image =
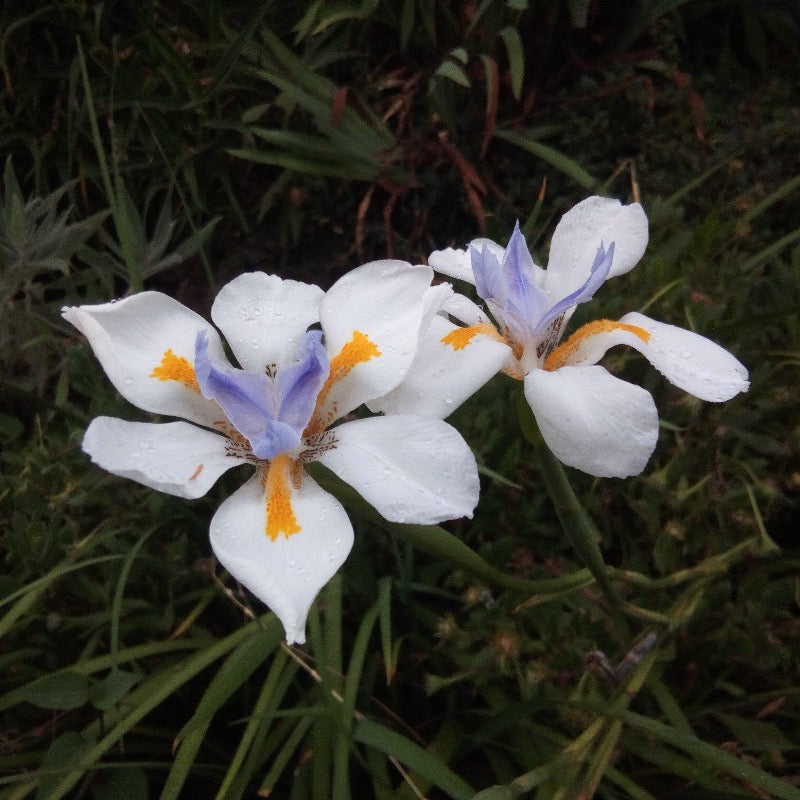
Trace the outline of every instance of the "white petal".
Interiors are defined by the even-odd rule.
[[[440,313],[451,300],[455,294],[452,285],[446,282],[442,282],[428,287],[423,298],[423,327],[428,324],[433,315]]]
[[[428,265],[439,274],[466,281],[474,285],[475,280],[471,264],[471,257],[466,249],[445,248],[431,253],[428,258]]]
[[[462,329],[440,316],[435,316],[421,336],[417,354],[403,382],[388,394],[368,404],[371,410],[395,414],[416,414],[443,419],[449,415],[503,367],[512,351],[507,345],[483,333],[477,333],[456,346],[444,342],[446,336],[469,330]]]
[[[98,417],[93,420],[87,429],[82,444],[83,449],[97,465],[113,474],[133,480],[162,492],[181,497],[193,499],[204,495],[223,473],[244,460],[227,452],[229,441],[226,437],[185,422],[175,422],[160,424],[132,422],[110,417]]]
[[[221,505],[211,522],[210,535],[212,548],[220,563],[240,582],[268,606],[281,620],[289,643],[305,641],[305,625],[309,608],[319,591],[336,572],[348,555],[353,543],[353,530],[344,509],[334,497],[319,487],[308,474],[303,472],[299,488],[291,488],[291,506],[301,530],[287,537],[281,533],[273,540],[266,534],[267,514],[267,501],[260,476],[256,475]]]
[[[323,464],[352,486],[387,519],[395,522],[429,524],[464,516],[471,517],[479,496],[479,480],[473,454],[456,430],[441,420],[411,416],[375,417],[348,422],[333,429],[337,444],[318,458]]]
[[[442,311],[467,325],[492,324],[491,319],[481,307],[468,298],[459,293],[454,293],[448,297],[442,307]]]
[[[192,377],[197,333],[204,330],[207,334],[210,352],[218,358],[224,358],[219,336],[214,328],[201,317],[169,296],[156,292],[143,292],[116,302],[91,306],[62,308],[62,316],[84,334],[110,380],[123,397],[138,407],[151,412],[180,417],[211,427],[220,417],[221,411],[213,401],[203,398],[199,391],[178,380],[165,380],[152,376],[170,350],[176,358],[186,360]]]
[[[424,310],[424,299],[432,278],[432,271],[427,267],[410,265],[405,262],[386,260],[371,263],[352,270],[337,281],[326,294],[321,304],[320,316],[326,347],[331,358],[331,378],[326,397],[326,405],[336,419],[363,403],[385,394],[399,384],[410,366],[415,354]],[[370,346],[349,351],[344,348],[356,341],[356,337]]]
[[[625,344],[638,350],[673,384],[703,400],[722,402],[749,388],[747,369],[729,352],[705,337],[685,329],[656,321],[636,312],[631,312],[620,319],[618,324],[608,323],[607,329],[585,337],[570,354],[567,363],[572,365],[595,363],[614,345]],[[617,326],[625,324],[644,331],[650,336],[642,336]]]
[[[524,391],[546,444],[562,462],[593,475],[608,477],[627,477],[642,472],[657,442],[658,434],[658,416],[651,396],[644,389],[616,378],[600,366],[567,366],[554,371],[534,370],[524,378]]]
[[[318,286],[281,278],[260,272],[242,274],[224,286],[215,299],[212,309],[212,318],[224,335],[243,369],[263,373],[267,365],[272,364],[279,368],[298,359],[305,331],[319,320],[319,305],[324,293]]]
[[[693,395],[706,401],[719,402],[727,400],[749,388],[748,371],[730,352],[705,337],[685,329],[656,321],[633,311],[621,318],[620,322],[643,328],[651,334],[647,344],[637,337],[627,343],[637,348],[670,382]]]
[[[614,255],[609,277],[625,273],[634,267],[644,253],[648,240],[648,222],[642,207],[637,203],[623,206],[618,200],[600,197],[590,197],[576,205],[562,217],[553,234],[543,287],[554,302],[563,298],[583,285],[589,276],[594,260],[601,243],[607,248],[614,242]]]

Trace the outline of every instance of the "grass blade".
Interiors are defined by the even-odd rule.
[[[415,771],[448,794],[454,800],[472,800],[476,791],[464,780],[439,759],[424,748],[398,733],[377,722],[365,719],[359,721],[354,728],[354,740],[383,752]]]

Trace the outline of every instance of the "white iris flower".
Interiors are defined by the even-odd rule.
[[[319,287],[256,272],[241,275],[223,288],[212,306],[212,318],[242,368],[230,365],[217,330],[182,304],[159,292],[146,292],[107,304],[65,308],[62,315],[83,333],[115,387],[128,401],[147,411],[189,420],[156,424],[101,417],[90,422],[82,447],[101,468],[185,499],[203,496],[223,472],[239,464],[252,464],[256,473],[219,507],[210,525],[211,547],[222,564],[281,618],[289,642],[304,642],[307,612],[316,594],[345,560],[353,543],[353,530],[343,506],[304,470],[304,464],[317,460],[350,484],[389,521],[428,524],[472,514],[480,487],[474,457],[458,432],[439,419],[405,415],[379,416],[335,423],[363,403],[388,392],[400,382],[414,359],[432,273],[430,268],[386,260],[362,266],[342,277],[326,294]]]
[[[623,205],[612,199],[591,196],[565,214],[554,231],[547,270],[535,264],[517,225],[506,248],[486,239],[473,240],[466,250],[449,249],[433,252],[428,261],[437,272],[473,283],[495,321],[465,297],[442,289],[432,322],[423,332],[419,354],[405,381],[385,397],[370,404],[373,409],[396,413],[411,411],[444,418],[500,368],[524,382],[524,392],[547,445],[562,462],[597,476],[624,477],[641,473],[654,449],[658,438],[658,415],[651,395],[642,388],[615,377],[597,363],[611,346],[624,343],[640,351],[670,382],[703,400],[722,402],[749,388],[747,369],[727,351],[701,335],[632,312],[617,321],[599,320],[582,326],[561,344],[561,335],[578,304],[588,301],[607,279],[630,271],[641,258],[648,240],[648,222],[640,204]],[[455,326],[443,314],[459,319],[466,327]]]

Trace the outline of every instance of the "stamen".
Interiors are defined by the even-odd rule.
[[[335,404],[323,414],[329,393],[333,385],[347,375],[356,365],[367,361],[382,354],[375,344],[362,331],[354,330],[352,337],[330,361],[330,372],[318,395],[314,411],[309,424],[303,434],[305,438],[317,435],[326,429],[334,419],[337,410]]]
[[[617,330],[623,330],[633,334],[646,343],[650,338],[650,333],[646,330],[637,326],[606,320],[597,320],[584,325],[571,335],[568,340],[555,349],[545,360],[543,368],[548,371],[553,371],[560,368],[566,364],[579,348],[582,342],[591,336],[601,333]]]
[[[493,326],[486,323],[479,324],[455,329],[447,334],[440,340],[443,344],[450,345],[454,350],[458,351],[464,349],[477,334],[485,334],[498,341],[505,342],[505,340],[497,330]]]
[[[279,454],[270,464],[262,476],[262,483],[267,499],[266,515],[267,519],[265,533],[274,542],[282,532],[287,540],[291,535],[300,532],[301,528],[296,519],[291,502],[291,491],[288,480],[291,475],[295,488],[298,488],[296,464],[287,454]]]
[[[180,356],[176,356],[171,349],[166,350],[159,365],[155,367],[149,377],[158,379],[162,381],[173,380],[177,381],[199,394],[200,390],[192,364],[185,358]]]

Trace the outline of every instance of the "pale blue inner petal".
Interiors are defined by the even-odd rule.
[[[275,378],[278,394],[280,399],[279,418],[284,422],[302,431],[307,426],[315,407],[317,397],[329,374],[330,366],[327,353],[322,343],[322,332],[318,330],[306,332],[304,340],[304,351],[299,360],[281,368]]]
[[[480,250],[473,247],[470,251],[477,292],[486,302],[501,327],[506,328],[513,339],[525,343],[530,337],[530,332],[537,328],[540,317],[547,311],[549,304],[547,295],[536,283],[537,268],[533,261],[517,222],[508,244],[501,264],[486,245]]]
[[[606,250],[602,243],[598,249],[588,278],[582,286],[557,302],[542,316],[538,326],[538,330],[543,330],[553,321],[569,309],[591,299],[595,293],[608,277],[612,265],[615,245],[613,241]]]
[[[285,376],[274,378],[264,373],[249,372],[235,368],[225,362],[212,363],[205,331],[198,334],[195,347],[195,374],[203,396],[215,400],[235,429],[247,439],[255,457],[269,460],[284,452],[291,452],[299,447],[303,431],[311,417],[319,390],[328,373],[327,355],[321,345],[321,332],[306,332],[303,356],[296,362],[281,369]]]
[[[524,237],[517,222],[508,244],[501,268],[504,284],[505,308],[520,318],[532,321],[537,320],[548,307],[548,298],[545,292],[536,285],[536,268]]]
[[[480,250],[472,244],[469,248],[469,252],[478,295],[485,300],[502,297],[504,295],[501,266],[495,254],[484,244]]]
[[[533,261],[517,222],[501,263],[485,244],[481,249],[471,246],[469,251],[478,294],[484,299],[499,325],[514,340],[526,348],[540,340],[543,333],[570,309],[589,300],[608,277],[613,262],[614,242],[606,250],[602,242],[598,249],[587,279],[582,286],[553,304],[544,289],[537,285],[537,268]],[[556,323],[554,330],[549,332],[557,338],[560,334],[560,323]]]

